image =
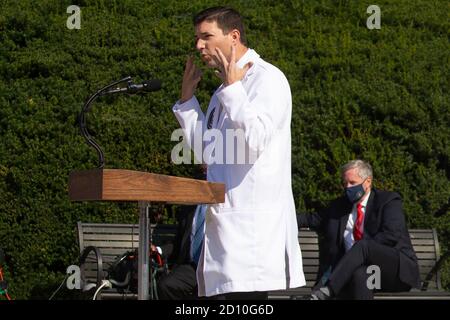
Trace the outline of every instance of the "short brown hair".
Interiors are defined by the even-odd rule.
[[[244,28],[242,16],[237,11],[232,8],[228,7],[217,6],[206,9],[200,12],[193,19],[194,27],[205,21],[211,22],[216,20],[218,27],[222,30],[224,34],[227,34],[234,29],[237,29],[240,33],[240,40],[243,45],[247,46],[247,41]]]

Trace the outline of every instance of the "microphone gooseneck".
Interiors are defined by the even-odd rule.
[[[157,91],[161,89],[161,81],[157,79],[151,79],[153,80],[148,80],[141,82],[143,83],[136,84],[129,80],[126,87],[118,87],[102,91],[101,95],[113,94],[118,93],[123,93],[134,94],[144,92],[142,93],[148,92],[152,92]]]
[[[161,81],[156,79],[144,81],[142,84],[133,84],[131,75],[114,82],[102,88],[93,94],[88,98],[83,106],[78,119],[80,130],[87,143],[95,149],[98,155],[99,160],[98,168],[100,169],[104,168],[105,162],[103,151],[88,131],[86,120],[86,115],[90,108],[91,103],[100,96],[117,93],[126,93],[133,94],[141,92],[153,92],[161,89]],[[117,87],[119,84],[127,82],[127,87]]]

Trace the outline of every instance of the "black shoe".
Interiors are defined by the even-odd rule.
[[[328,300],[332,299],[332,295],[330,290],[329,288],[325,286],[313,291],[311,294],[310,299],[311,300]]]

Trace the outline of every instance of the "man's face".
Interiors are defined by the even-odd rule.
[[[196,48],[199,52],[202,60],[206,63],[208,67],[214,68],[218,67],[217,63],[214,59],[213,56],[217,57],[216,48],[219,48],[227,59],[230,59],[231,53],[231,47],[233,43],[233,39],[230,32],[224,36],[222,29],[219,28],[216,21],[209,22],[204,20],[202,23],[198,24],[195,28],[196,44]]]
[[[361,178],[358,173],[358,169],[357,168],[353,168],[346,171],[343,176],[343,187],[346,188],[354,186],[363,183],[363,187],[366,193],[371,186],[372,177],[369,177],[366,179]]]

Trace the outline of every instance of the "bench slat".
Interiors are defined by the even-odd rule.
[[[430,252],[434,254],[435,252],[435,247],[433,246],[425,246],[421,245],[419,246],[413,246],[414,250],[416,253],[421,252]]]
[[[409,235],[413,242],[413,239],[433,239],[434,237],[433,233],[414,233]]]
[[[130,248],[130,242],[116,241],[90,241],[85,243],[89,244],[90,246],[94,246],[100,248],[100,249],[105,248]],[[135,242],[135,248],[138,248],[138,242]]]
[[[434,246],[434,239],[411,239],[411,241],[413,245],[414,246],[427,245]]]
[[[317,239],[311,238],[300,238],[298,239],[300,246],[301,246],[305,244],[308,244],[318,246],[318,239],[316,238]]]
[[[120,241],[139,241],[139,235],[123,234],[85,234],[84,239],[86,241],[93,240]]]
[[[302,252],[307,251],[318,251],[319,247],[317,245],[311,244],[300,244],[300,247]]]
[[[435,262],[436,257],[435,253],[429,253],[417,252],[416,255],[419,260],[426,259],[433,259]]]
[[[314,266],[318,266],[319,260],[317,259],[303,259],[303,265]]]
[[[319,252],[317,251],[303,251],[302,253],[302,257],[305,258],[318,258],[319,256]]]

